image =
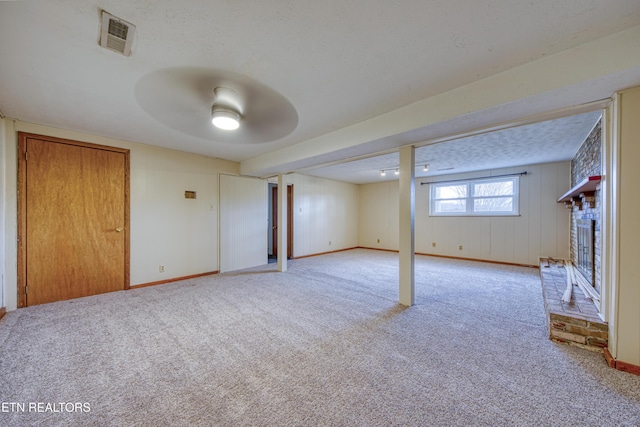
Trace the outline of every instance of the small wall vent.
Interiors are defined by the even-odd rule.
[[[132,24],[114,16],[105,11],[102,11],[100,45],[103,47],[122,54],[129,57],[131,53],[131,47],[135,31],[135,26]]]

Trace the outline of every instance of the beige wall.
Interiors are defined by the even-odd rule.
[[[17,300],[16,199],[16,156],[17,132],[21,131],[130,149],[131,171],[131,218],[130,233],[131,255],[131,284],[133,285],[219,270],[218,244],[219,173],[239,174],[239,163],[232,162],[120,140],[6,119],[1,123],[5,130],[0,135],[3,170],[6,179],[1,183],[4,194],[0,211],[5,215],[2,231],[4,256],[3,271],[3,302],[9,310],[15,309]],[[286,177],[294,186],[294,256],[303,256],[358,246],[358,199],[359,189],[357,185],[296,174]],[[184,190],[197,191],[197,200],[184,199]],[[159,264],[165,267],[165,273],[159,273]]]
[[[618,237],[617,260],[618,276],[615,283],[611,283],[615,288],[612,314],[615,318],[614,329],[616,348],[611,349],[614,357],[618,360],[640,366],[640,271],[638,266],[640,237],[640,224],[639,220],[640,204],[639,190],[640,180],[640,117],[640,87],[619,93],[618,100],[617,137],[620,159],[619,167],[618,220]]]
[[[4,306],[9,310],[15,309],[17,302],[17,159],[17,143],[14,135],[13,124],[10,120],[1,119],[3,131],[0,140],[2,157],[0,167],[2,174],[2,180],[1,184],[3,196],[2,207],[2,215],[3,219],[0,239],[3,249],[2,270],[3,268],[2,289]]]
[[[5,184],[7,180],[7,175],[8,171],[5,165],[6,161],[5,148],[5,121],[0,118],[0,308],[5,307],[5,293],[4,289],[5,273],[5,247],[7,244],[5,233],[6,224],[5,217],[5,208],[6,204],[5,189]]]
[[[358,245],[358,235],[359,189],[357,185],[299,174],[288,175],[288,183],[293,184],[294,200],[293,204],[294,214],[293,232],[294,238],[293,256],[298,257],[354,247]]]
[[[6,308],[11,310],[16,308],[16,247],[15,243],[16,211],[16,154],[17,132],[22,131],[130,149],[131,202],[130,206],[131,284],[134,285],[218,270],[218,173],[238,174],[240,164],[192,154],[125,141],[16,121],[5,120],[4,147],[7,155],[3,165],[8,177],[3,183],[6,207],[5,230],[5,278],[4,287]],[[197,191],[197,200],[184,199],[184,190]],[[165,265],[165,273],[159,273],[160,264]]]
[[[569,212],[563,205],[556,203],[557,199],[570,188],[570,168],[569,161],[512,168],[508,168],[419,179],[416,180],[415,219],[415,252],[524,264],[537,265],[539,256],[567,258],[569,249]],[[429,217],[429,186],[418,184],[422,181],[442,181],[522,172],[527,171],[528,175],[520,178],[520,217]],[[362,185],[360,191],[359,245],[365,247],[398,250],[398,180],[383,183]]]

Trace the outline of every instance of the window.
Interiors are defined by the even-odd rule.
[[[434,183],[430,184],[430,216],[502,216],[519,215],[518,193],[519,183],[518,175],[509,177],[478,179],[473,179],[462,181]]]

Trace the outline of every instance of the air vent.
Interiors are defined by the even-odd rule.
[[[135,26],[102,10],[102,19],[100,43],[101,46],[127,56],[131,55],[131,47],[135,30]]]

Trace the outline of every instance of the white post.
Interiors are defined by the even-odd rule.
[[[283,272],[287,271],[287,255],[288,251],[287,242],[288,241],[287,236],[287,187],[286,176],[282,174],[278,174],[278,199],[277,203],[278,207],[277,230],[277,242],[278,252],[277,257],[278,271]]]
[[[414,228],[415,202],[415,146],[400,148],[399,206],[399,303],[406,306],[412,306],[415,302],[415,280],[414,261],[415,257]]]

